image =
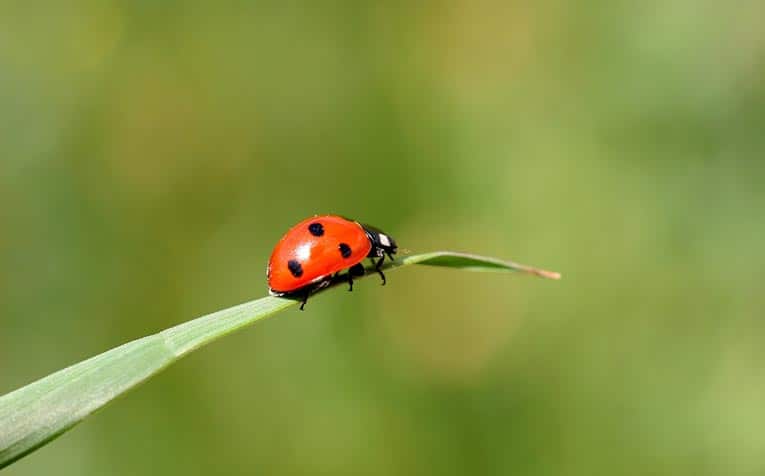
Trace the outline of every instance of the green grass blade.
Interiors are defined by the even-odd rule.
[[[50,441],[107,403],[155,374],[191,350],[252,322],[269,316],[294,304],[292,300],[270,297],[265,297],[192,320],[156,334],[132,341],[52,374],[6,395],[0,397],[0,469]]]
[[[401,261],[402,266],[413,264],[417,264],[465,269],[473,271],[497,271],[520,272],[527,273],[550,279],[560,279],[560,273],[539,269],[509,261],[472,254],[454,252],[438,251],[436,252],[426,253],[404,257]]]
[[[227,334],[297,304],[296,300],[274,297],[265,297],[188,321],[155,334],[135,340],[59,371],[0,397],[0,469],[49,442],[115,398],[149,378],[186,354]],[[434,252],[405,256],[385,266],[386,270],[416,264],[439,266],[485,271],[518,271],[558,280],[559,274],[506,261],[469,254],[449,252]]]

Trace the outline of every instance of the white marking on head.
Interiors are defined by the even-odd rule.
[[[309,243],[307,243],[299,246],[296,251],[296,256],[298,261],[302,263],[306,261],[310,258],[311,254],[311,248]]]
[[[390,245],[390,241],[388,237],[384,234],[380,233],[378,234],[380,243],[384,246],[389,247]]]

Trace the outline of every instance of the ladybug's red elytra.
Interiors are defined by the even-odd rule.
[[[348,270],[344,278],[349,282],[349,292],[353,287],[353,276],[363,276],[365,271],[362,262],[365,258],[370,258],[384,285],[386,281],[381,268],[386,255],[392,261],[398,245],[391,237],[377,228],[335,215],[318,215],[302,221],[290,229],[279,241],[272,252],[267,269],[267,278],[270,294],[276,296],[293,296],[302,297],[301,310],[312,292],[327,286],[344,270]]]

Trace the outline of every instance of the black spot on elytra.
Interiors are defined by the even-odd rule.
[[[298,261],[293,259],[288,261],[288,266],[289,270],[294,277],[298,278],[303,275],[303,270],[301,265]]]
[[[349,258],[351,255],[352,251],[349,245],[345,243],[340,243],[339,246],[339,250],[343,258]]]
[[[318,222],[313,222],[315,223],[311,223],[308,227],[309,232],[314,236],[318,237],[323,235],[324,233],[324,229],[322,224]]]

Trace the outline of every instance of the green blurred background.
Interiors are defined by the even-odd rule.
[[[65,3],[2,2],[0,18],[0,394],[133,338],[266,294],[264,270],[272,246],[289,226],[313,213],[340,213],[382,227],[410,251],[449,249],[499,256],[564,272],[562,281],[415,267],[392,273],[385,289],[374,279],[361,281],[352,294],[335,290],[309,302],[306,312],[288,311],[193,354],[52,443],[7,469],[8,475],[267,474],[279,475],[506,474],[541,475],[762,475],[765,471],[765,6],[759,1],[538,2],[448,1],[414,2],[131,2],[79,0]]]

